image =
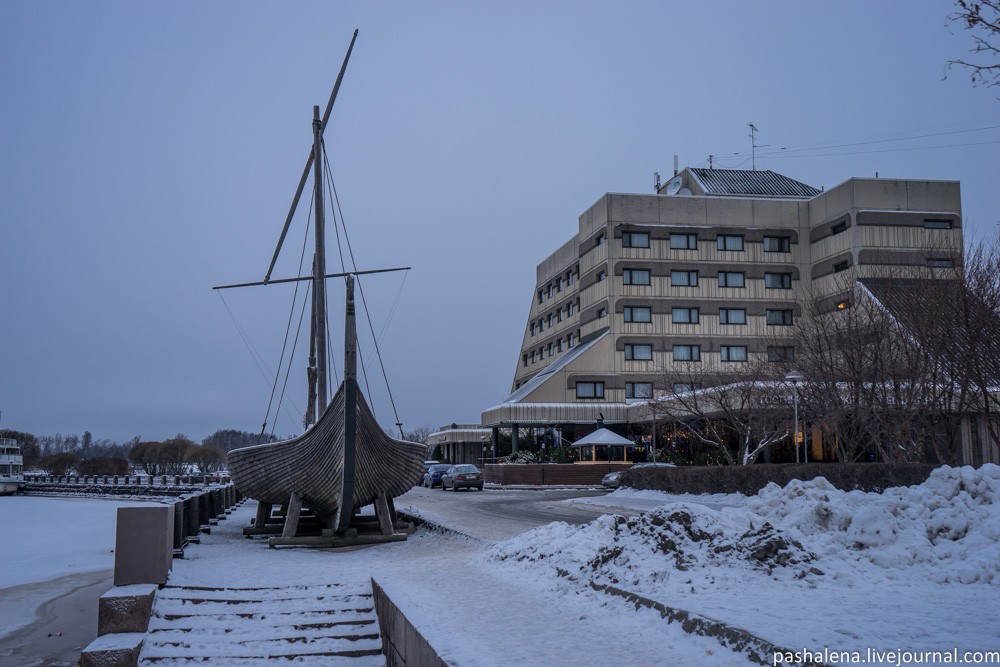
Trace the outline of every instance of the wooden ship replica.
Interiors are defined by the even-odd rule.
[[[306,412],[307,431],[297,438],[231,450],[228,455],[229,472],[241,493],[259,502],[254,524],[243,529],[246,536],[269,535],[269,546],[344,546],[406,540],[405,525],[397,518],[392,499],[410,490],[422,477],[426,446],[393,438],[383,431],[365,400],[357,381],[357,342],[354,293],[355,275],[400,270],[407,268],[327,274],[325,260],[322,137],[357,36],[356,30],[322,119],[316,106],[313,111],[313,146],[268,271],[263,282],[220,286],[215,289],[308,280],[312,288],[312,316],[309,379],[309,406]],[[314,179],[315,250],[312,276],[274,280],[270,276],[311,169]],[[344,380],[328,404],[327,373],[326,279],[342,277],[346,284]],[[374,504],[374,515],[360,515],[360,509]]]

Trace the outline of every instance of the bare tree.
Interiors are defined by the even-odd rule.
[[[958,59],[948,61],[948,68],[959,66],[970,71],[971,82],[973,86],[983,85],[989,87],[1000,85],[1000,0],[956,0],[956,10],[948,16],[949,21],[961,24],[963,28],[969,32],[973,41],[973,47],[970,51],[976,58],[985,58],[985,61],[975,62]]]
[[[752,464],[772,445],[788,437],[791,432],[790,392],[780,380],[779,367],[757,358],[743,362],[730,362],[732,368],[724,371],[712,368],[702,369],[700,364],[692,363],[684,370],[678,370],[677,365],[664,373],[664,384],[668,389],[667,394],[656,403],[655,409],[660,414],[667,415],[694,440],[718,452],[728,464]]]
[[[225,454],[218,447],[211,445],[192,445],[187,449],[186,460],[196,466],[199,473],[205,475],[210,474],[218,470],[221,466],[225,459]]]

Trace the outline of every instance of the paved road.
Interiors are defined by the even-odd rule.
[[[606,495],[607,491],[585,489],[563,490],[500,490],[488,488],[482,492],[465,490],[457,492],[417,487],[395,500],[396,507],[475,538],[490,541],[503,540],[556,520],[574,524],[583,524],[609,511],[605,508],[572,503],[570,499]]]

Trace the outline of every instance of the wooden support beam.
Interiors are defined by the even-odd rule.
[[[302,500],[298,493],[292,492],[287,508],[284,525],[282,532],[282,538],[288,538],[295,537],[298,530],[299,519],[302,506]]]
[[[388,498],[386,492],[381,492],[375,500],[375,511],[379,521],[380,531],[382,535],[389,535],[393,534],[393,522],[390,511]]]

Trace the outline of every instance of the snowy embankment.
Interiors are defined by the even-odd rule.
[[[834,651],[903,650],[995,650],[1000,647],[1000,630],[994,612],[1000,608],[1000,466],[988,465],[979,468],[940,468],[923,485],[889,489],[882,494],[839,491],[823,479],[790,483],[784,489],[772,484],[753,497],[714,495],[706,506],[691,496],[677,501],[663,493],[661,506],[632,519],[609,514],[581,527],[555,522],[491,547],[485,558],[522,571],[528,568],[562,581],[563,593],[579,591],[581,581],[608,583],[670,606],[690,611],[747,630],[784,648]],[[608,504],[631,504],[638,494],[625,490],[607,497]],[[651,501],[654,494],[645,491],[640,500]]]

